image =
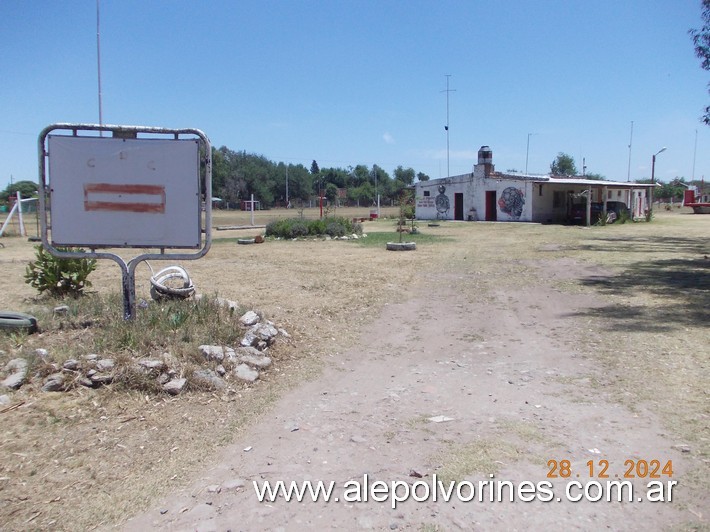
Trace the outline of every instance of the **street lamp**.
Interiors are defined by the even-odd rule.
[[[652,214],[653,208],[653,193],[655,185],[655,168],[656,156],[665,151],[667,147],[663,147],[657,152],[652,156],[652,163],[651,184],[652,186],[649,191],[649,213]],[[649,218],[650,220],[650,215]]]

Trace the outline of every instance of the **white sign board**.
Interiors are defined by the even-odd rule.
[[[149,139],[48,135],[48,169],[51,204],[51,243],[56,246],[113,247],[144,247],[199,248],[201,243],[201,210],[199,169],[199,149],[197,140]]]

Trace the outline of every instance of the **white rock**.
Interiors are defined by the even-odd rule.
[[[264,369],[269,367],[272,363],[271,359],[267,356],[261,354],[257,356],[251,355],[244,355],[240,357],[240,361],[258,369]]]
[[[163,385],[163,390],[167,393],[171,395],[177,395],[183,391],[186,385],[187,381],[185,378],[179,378],[170,381]]]
[[[142,359],[138,361],[139,365],[147,370],[156,372],[160,372],[164,371],[167,367],[164,361],[155,359]]]
[[[62,365],[63,369],[71,371],[75,371],[79,369],[80,365],[79,361],[75,359],[67,359]]]
[[[246,332],[240,343],[241,347],[248,347],[256,345],[260,339],[252,330]]]
[[[50,375],[46,378],[42,387],[42,391],[49,392],[62,391],[64,388],[64,376],[60,373],[57,373]]]
[[[210,345],[199,345],[198,348],[200,352],[206,360],[211,361],[220,361],[224,360],[224,350],[222,346]]]
[[[226,382],[213,371],[208,369],[204,369],[195,371],[192,376],[192,379],[194,383],[201,387],[214,390],[220,390],[226,388]]]
[[[9,373],[9,374],[0,384],[2,386],[12,389],[19,389],[24,384],[28,371],[28,362],[22,358],[17,358],[9,361],[4,368],[4,372]]]
[[[252,382],[256,381],[259,377],[259,372],[251,368],[248,364],[243,363],[235,368],[234,373],[236,377],[240,379],[248,382]]]
[[[97,361],[97,370],[101,372],[108,372],[113,370],[115,366],[115,363],[113,359],[102,359]]]
[[[249,311],[242,315],[239,321],[243,324],[247,326],[251,326],[259,322],[260,318],[258,314],[253,311]]]

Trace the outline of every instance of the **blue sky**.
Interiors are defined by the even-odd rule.
[[[572,155],[581,171],[583,157],[589,172],[601,173],[608,179],[627,180],[632,120],[631,179],[650,177],[651,155],[665,146],[669,149],[657,157],[656,178],[666,180],[680,176],[710,179],[710,128],[698,121],[704,107],[710,103],[708,72],[702,70],[686,30],[701,27],[701,0],[676,0],[404,1],[376,0],[288,1],[100,0],[103,123],[202,129],[215,145],[260,154],[272,160],[309,166],[315,158],[321,167],[378,164],[390,173],[399,164],[436,177],[447,176],[446,75],[450,75],[449,112],[449,156],[451,176],[470,171],[480,145],[490,145],[497,170],[525,170],[527,156],[529,173],[546,173],[559,151]],[[0,188],[12,180],[37,179],[37,136],[44,127],[55,122],[98,123],[96,20],[96,0],[0,0]]]

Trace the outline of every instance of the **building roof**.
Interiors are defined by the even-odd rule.
[[[592,185],[619,188],[629,188],[650,187],[661,186],[656,184],[610,181],[604,180],[596,180],[579,177],[559,178],[551,176],[542,176],[539,180],[540,182],[549,183],[556,183],[574,185]]]
[[[581,185],[588,185],[594,188],[603,187],[607,187],[627,189],[636,188],[647,188],[661,186],[657,184],[609,181],[607,180],[589,179],[582,176],[558,177],[547,175],[512,174],[495,172],[484,179],[503,179],[521,181],[531,181],[537,183],[543,183],[580,186]],[[449,180],[457,180],[469,178],[473,178],[474,173],[470,173],[442,178],[432,179],[429,181],[416,183],[431,186],[440,181]]]

